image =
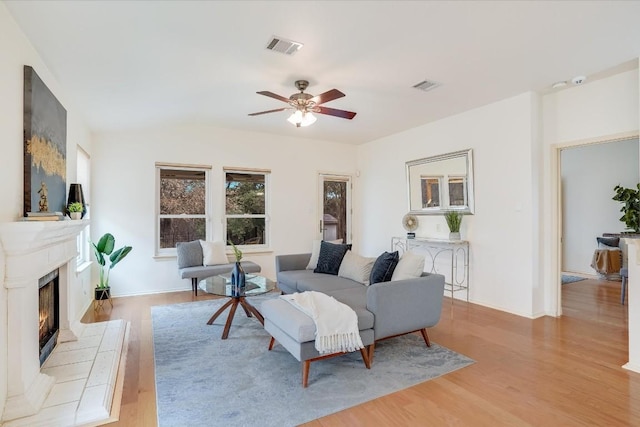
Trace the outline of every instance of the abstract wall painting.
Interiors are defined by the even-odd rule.
[[[66,196],[66,135],[67,129],[65,109],[49,89],[30,66],[24,66],[24,217],[33,212],[64,212]]]

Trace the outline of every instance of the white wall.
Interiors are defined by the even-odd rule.
[[[275,278],[275,254],[310,252],[312,241],[317,235],[318,172],[326,172],[353,175],[355,168],[356,147],[348,145],[225,129],[208,126],[195,125],[99,134],[95,136],[92,157],[92,237],[94,241],[107,231],[115,235],[117,247],[127,244],[133,246],[133,251],[112,270],[110,279],[113,295],[118,296],[190,289],[190,280],[179,278],[175,257],[154,259],[155,209],[155,162],[212,165],[213,239],[221,239],[222,226],[224,177],[222,167],[258,168],[271,169],[271,205],[271,252],[263,254],[246,253],[244,258],[258,263],[267,277]],[[290,125],[283,120],[283,126]]]
[[[543,246],[545,250],[543,283],[546,289],[545,310],[550,314],[558,314],[560,309],[558,273],[560,269],[559,234],[559,206],[558,187],[560,178],[558,174],[559,162],[558,149],[595,142],[634,137],[638,134],[639,101],[638,70],[634,69],[623,73],[546,95],[542,100],[544,166],[542,173],[544,180],[544,207],[543,226],[546,231]]]
[[[544,162],[543,172],[544,182],[544,207],[543,226],[545,230],[543,245],[544,250],[543,277],[546,298],[545,308],[549,314],[556,314],[560,312],[559,269],[559,205],[558,190],[559,180],[557,151],[559,147],[579,146],[585,143],[633,137],[637,137],[640,121],[640,96],[638,68],[610,77],[547,95],[543,99],[543,126]],[[640,360],[640,347],[636,338],[631,339],[633,326],[629,323],[630,347],[630,360]],[[640,307],[629,300],[629,321],[637,316]],[[630,342],[636,339],[635,347]],[[632,281],[630,288],[634,286]]]
[[[74,181],[76,174],[75,146],[80,142],[87,151],[91,149],[90,134],[81,117],[55,78],[15,22],[4,4],[0,2],[0,94],[0,180],[0,201],[0,222],[14,221],[22,215],[23,197],[23,65],[31,65],[43,81],[67,110],[67,184]],[[6,333],[7,303],[6,289],[3,282],[4,275],[0,266],[0,335],[0,420],[7,392],[7,337]],[[77,291],[70,296],[77,311],[71,321],[79,320],[90,301],[89,289],[81,284],[84,279],[88,283],[88,278],[81,275],[75,278],[78,282],[78,286],[72,286]],[[4,265],[4,260],[0,259],[0,264]]]
[[[533,260],[536,255],[534,234],[538,233],[532,218],[537,217],[533,203],[534,183],[533,154],[537,149],[536,132],[537,96],[527,93],[359,146],[358,155],[358,167],[361,173],[358,181],[361,192],[358,203],[359,230],[363,251],[366,255],[373,256],[390,249],[390,237],[405,235],[400,221],[407,210],[407,194],[405,168],[405,161],[472,148],[474,159],[475,215],[464,216],[461,230],[462,238],[470,241],[471,255],[470,278],[470,301],[525,316],[539,316],[533,306]],[[442,216],[420,216],[417,236],[446,238],[449,231]]]
[[[562,191],[562,271],[593,275],[597,274],[590,265],[593,253],[597,245],[595,238],[603,233],[616,233],[624,231],[625,225],[619,220],[621,203],[613,200],[614,192],[613,188],[617,185],[633,189],[638,182],[639,170],[639,155],[638,138],[629,140],[564,149],[561,153]]]

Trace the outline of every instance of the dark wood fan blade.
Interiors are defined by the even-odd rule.
[[[287,108],[278,108],[280,109],[276,109],[265,111],[248,114],[250,116],[255,116],[270,113],[282,111],[289,109]]]
[[[318,105],[337,99],[345,96],[346,95],[337,89],[333,89],[319,95],[313,97],[308,101],[314,102]]]
[[[266,91],[260,91],[256,93],[259,94],[273,98],[288,103],[291,101],[289,99],[279,95],[272,92]]]
[[[319,106],[321,107],[317,107],[317,112],[314,108],[314,112],[338,117],[348,119],[353,119],[356,115],[358,113],[348,111],[330,108]]]

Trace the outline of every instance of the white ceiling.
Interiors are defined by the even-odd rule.
[[[640,57],[640,1],[546,1],[522,2],[316,1],[4,1],[9,10],[94,131],[105,131],[175,123],[205,123],[224,127],[357,144],[366,142],[531,90],[542,91],[555,82],[582,74],[590,76]],[[352,121],[321,115],[313,126],[297,129],[287,122],[287,111],[251,117],[246,114],[286,106],[283,102],[254,93],[265,89],[287,97],[296,92],[293,82],[299,78],[311,81],[307,92],[315,95],[336,87],[347,96],[324,105],[359,113]],[[266,50],[266,43],[275,35],[304,43],[304,47],[292,57]],[[411,87],[427,78],[443,85],[427,93]]]

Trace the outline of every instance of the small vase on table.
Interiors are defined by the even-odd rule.
[[[233,296],[242,296],[244,293],[246,282],[246,276],[244,270],[243,270],[240,262],[236,262],[232,270],[231,274],[232,292]]]

